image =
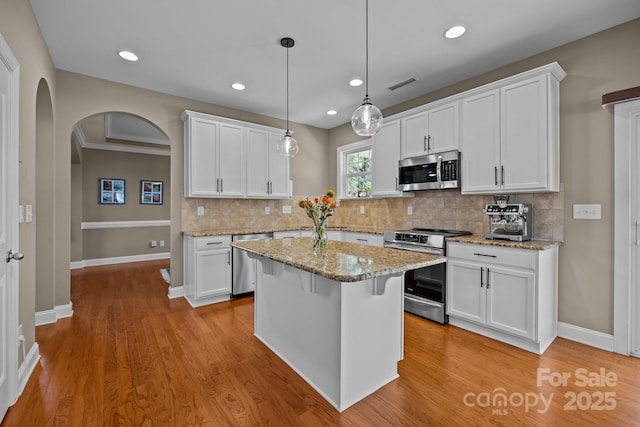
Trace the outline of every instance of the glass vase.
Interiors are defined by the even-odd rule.
[[[311,241],[314,256],[324,252],[326,250],[328,241],[327,229],[327,225],[326,221],[321,221],[314,224],[314,228],[312,232]]]

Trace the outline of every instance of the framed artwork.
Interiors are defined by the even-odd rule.
[[[125,179],[100,178],[99,183],[99,204],[125,204]]]
[[[144,204],[159,205],[163,204],[163,182],[161,181],[141,180],[140,204]]]

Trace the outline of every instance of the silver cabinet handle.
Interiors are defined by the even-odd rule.
[[[636,224],[636,245],[639,246],[640,246],[640,221],[637,221]]]
[[[357,241],[362,242],[368,242],[368,239],[358,238],[356,238]]]
[[[398,189],[398,177],[395,177],[395,188],[397,192]]]
[[[216,242],[208,242],[205,244],[210,245],[219,245],[224,243],[220,241]]]
[[[216,181],[216,192],[220,192],[220,178],[217,178]]]
[[[223,178],[220,178],[220,192],[222,193],[224,192],[223,185]]]
[[[427,137],[425,134],[423,142],[424,151],[427,151]]]
[[[490,286],[490,270],[488,266],[486,269],[486,288],[488,289]]]
[[[479,253],[474,253],[475,256],[480,256],[484,257],[497,258],[497,256],[496,255],[492,255]]]
[[[231,265],[231,251],[229,251],[228,254],[228,265]]]
[[[495,186],[498,186],[498,169],[496,165],[494,168],[494,178]]]
[[[431,137],[429,134],[427,137],[427,151],[431,151],[430,143],[431,139]]]
[[[505,175],[504,166],[501,166],[501,185],[503,185],[504,187],[505,181]]]
[[[484,271],[484,267],[481,267],[480,272],[480,284],[481,288],[482,288],[484,284],[483,279]]]
[[[24,254],[20,252],[14,252],[11,248],[6,254],[6,262],[8,263],[13,260],[18,261],[22,260],[24,258]]]

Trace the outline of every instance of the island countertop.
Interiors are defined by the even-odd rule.
[[[446,257],[437,255],[357,244],[353,243],[329,240],[327,248],[324,253],[314,257],[309,237],[231,242],[232,246],[318,275],[339,282],[356,282],[380,276],[388,275],[446,262]]]

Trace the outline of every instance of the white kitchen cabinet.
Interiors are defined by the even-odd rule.
[[[559,191],[559,83],[566,74],[558,64],[554,63],[495,83],[470,92],[461,101],[461,125],[460,148],[462,155],[462,194],[479,193],[483,194],[543,191]]]
[[[472,244],[449,242],[447,249],[447,312],[450,317],[450,323],[476,332],[540,354],[549,346],[557,334],[557,245],[544,250],[531,250]]]
[[[244,131],[242,126],[219,120],[215,120],[210,116],[185,110],[182,116],[184,123],[185,171],[185,197],[243,197],[245,192],[244,169]]]
[[[398,188],[398,165],[400,158],[401,120],[395,120],[393,121],[385,122],[379,131],[373,138],[372,157],[372,186],[371,197],[392,197],[403,196],[402,192]]]
[[[231,236],[217,236],[195,237],[184,235],[184,275],[185,297],[193,307],[229,300],[232,290],[231,241]]]
[[[246,128],[246,145],[247,197],[266,198],[290,198],[289,171],[289,158],[281,155],[277,152],[277,144],[283,134],[257,128]]]
[[[374,234],[370,233],[352,232],[344,231],[343,234],[343,241],[347,242],[360,244],[381,247],[383,247],[384,240],[382,235]]]
[[[459,143],[459,123],[458,100],[441,105],[432,107],[427,110],[402,118],[402,146],[401,148],[402,158],[407,158],[450,150],[458,149]]]

